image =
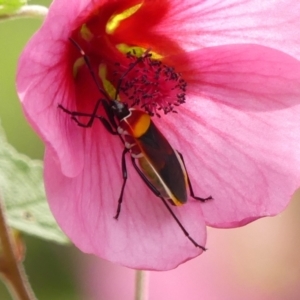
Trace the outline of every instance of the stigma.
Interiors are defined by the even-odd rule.
[[[147,51],[139,59],[135,54],[135,52],[129,52],[126,56],[128,60],[127,66],[119,63],[116,64],[117,69],[114,73],[115,77],[119,78],[129,66],[139,60],[135,67],[127,74],[122,79],[122,83],[119,90],[122,101],[124,101],[131,107],[139,107],[146,111],[151,116],[156,115],[160,118],[160,112],[166,114],[170,112],[176,112],[175,108],[181,104],[185,103],[185,99],[187,83],[182,77],[181,74],[176,72],[174,68],[165,64],[161,61],[152,57],[152,54]]]

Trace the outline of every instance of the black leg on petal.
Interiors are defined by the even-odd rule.
[[[181,159],[185,169],[187,177],[188,184],[190,192],[190,195],[193,199],[204,202],[208,200],[212,200],[213,199],[212,196],[206,197],[208,198],[203,198],[196,196],[195,196],[192,186],[187,170],[184,160],[183,155],[179,152],[177,150],[177,152],[179,155]]]
[[[144,182],[155,195],[161,199],[165,206],[176,222],[183,232],[186,237],[192,242],[194,246],[199,248],[204,251],[208,250],[206,248],[200,245],[191,237],[190,236],[188,232],[184,227],[175,214],[169,205],[164,197],[161,196],[161,194],[156,188],[148,179],[144,174],[139,168],[136,163],[135,159],[132,156],[131,158],[132,162],[135,169],[141,178]]]
[[[77,125],[84,128],[91,128],[95,119],[99,119],[108,132],[114,135],[118,135],[117,131],[113,129],[112,125],[111,125],[107,119],[103,117],[96,114],[99,107],[99,106],[103,100],[99,100],[96,105],[93,112],[91,113],[86,113],[74,111],[71,111],[67,109],[60,104],[59,103],[58,108],[62,109],[67,114],[71,115],[71,119],[75,121]],[[77,117],[88,117],[91,119],[86,123],[80,122]]]
[[[119,216],[121,211],[121,206],[123,201],[123,197],[124,191],[126,184],[128,176],[126,164],[126,158],[125,156],[129,150],[126,148],[125,147],[122,153],[122,163],[121,161],[122,167],[122,172],[123,182],[120,194],[118,201],[118,205],[116,213],[117,214],[113,217],[116,219],[118,219]]]

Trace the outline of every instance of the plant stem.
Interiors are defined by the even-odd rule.
[[[17,261],[16,254],[13,247],[13,243],[11,234],[10,229],[7,225],[4,213],[4,207],[0,197],[0,243],[1,247],[0,268],[0,273],[6,284],[13,298],[13,299],[24,300],[36,300],[36,299],[27,279],[24,269],[23,265]]]
[[[140,270],[136,270],[135,287],[135,300],[148,300],[148,283],[149,275],[147,271]]]
[[[0,15],[0,21],[3,21],[8,19],[25,18],[31,17],[38,18],[45,18],[48,12],[48,8],[40,5],[25,5],[18,9],[18,10],[11,13],[7,14]]]

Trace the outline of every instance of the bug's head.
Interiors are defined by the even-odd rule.
[[[130,114],[130,112],[127,104],[119,101],[117,100],[112,100],[112,104],[111,107],[114,114],[117,118],[117,119],[121,120]]]

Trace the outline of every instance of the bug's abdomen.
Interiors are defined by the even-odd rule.
[[[141,111],[130,109],[130,114],[122,120],[121,119],[119,133],[122,134],[125,140],[125,147],[129,149],[132,157],[139,160],[140,167],[143,173],[157,190],[161,193],[162,196],[171,200],[174,205],[179,205],[184,204],[187,200],[187,175],[183,164],[179,156],[166,139],[151,120],[150,116]]]
[[[172,201],[173,202],[174,202],[171,198],[169,194],[170,193],[167,193],[166,187],[163,185],[161,180],[159,176],[153,167],[153,166],[150,165],[148,160],[144,157],[146,156],[142,156],[138,158],[139,164],[141,169],[148,179],[153,185],[160,193],[162,197],[171,199]]]

